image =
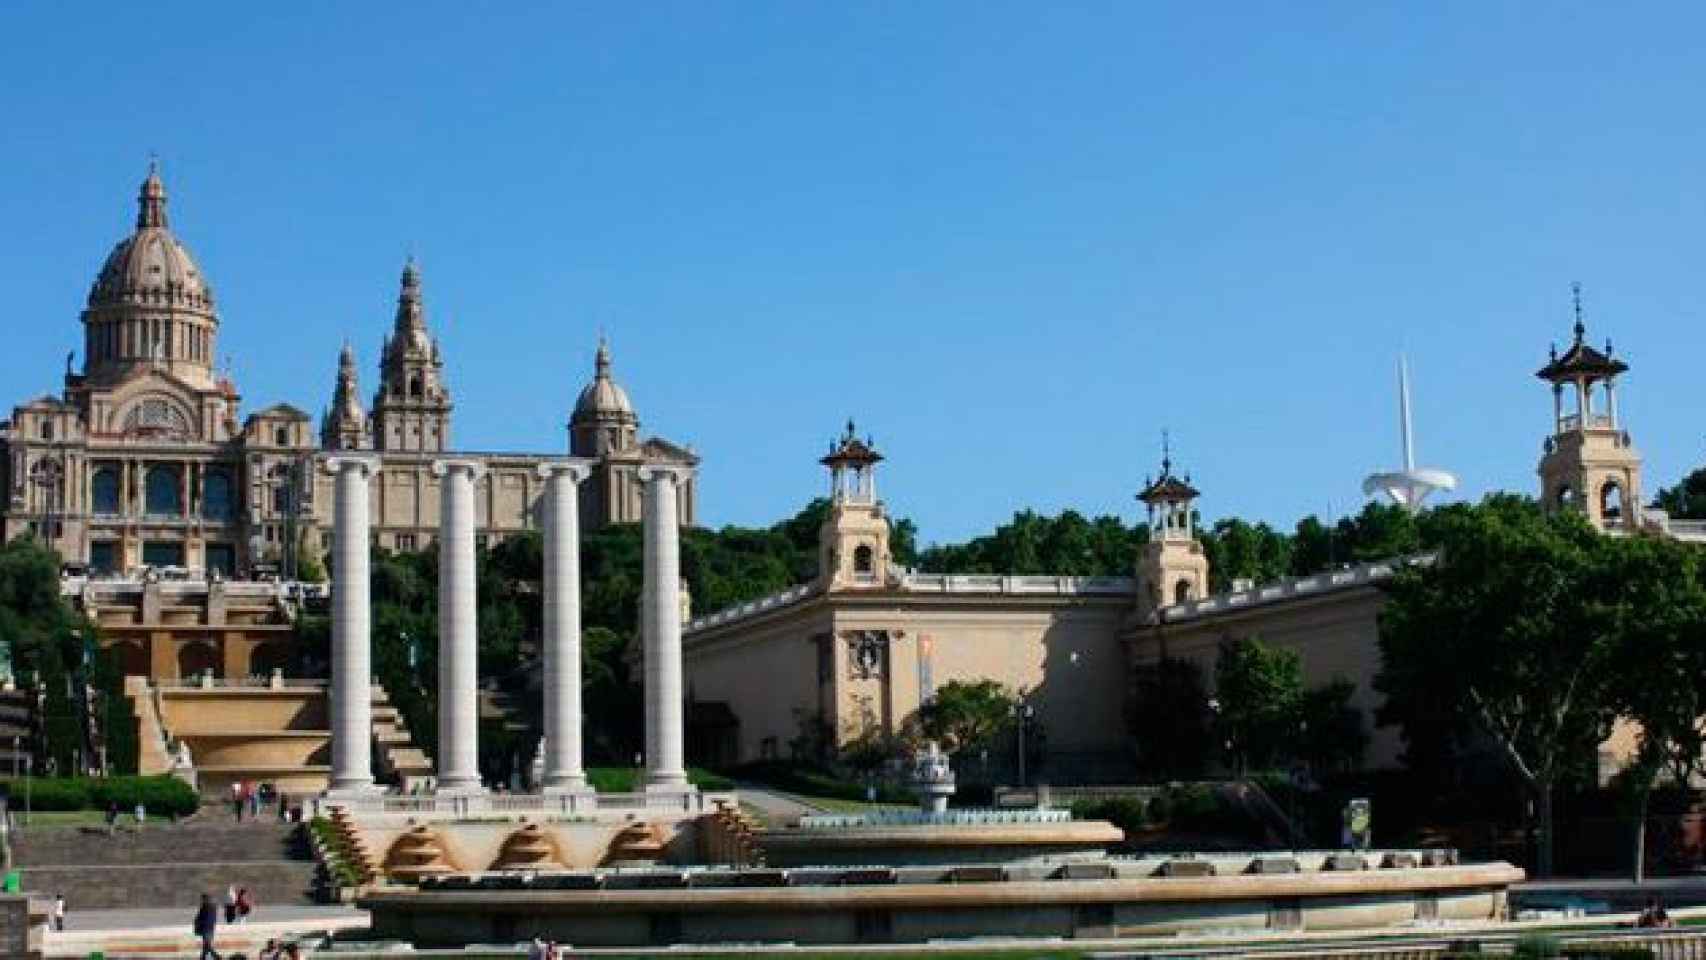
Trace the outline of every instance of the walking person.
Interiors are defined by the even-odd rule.
[[[242,820],[243,808],[242,786],[240,782],[234,781],[232,784],[232,798],[236,820],[240,824]]]
[[[116,831],[116,826],[119,816],[119,807],[116,801],[110,801],[108,807],[106,815],[106,822],[108,837],[112,836]]]
[[[237,896],[235,886],[228,886],[224,903],[224,907],[225,923],[230,924],[235,923],[237,912]]]
[[[236,894],[237,924],[246,924],[254,907],[254,898],[247,888],[240,888]]]
[[[135,805],[134,812],[137,828],[140,830],[144,824],[146,817],[146,806],[140,799]]]
[[[218,921],[217,909],[210,895],[204,892],[201,896],[201,902],[193,923],[194,934],[201,940],[201,950],[198,960],[222,960],[221,956],[214,948],[214,942]]]
[[[63,892],[56,895],[53,911],[55,926],[55,930],[59,932],[63,932],[65,928],[66,908],[66,900]]]

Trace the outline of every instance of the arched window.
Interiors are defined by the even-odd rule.
[[[421,377],[417,374],[410,377],[408,390],[410,398],[418,398],[422,396],[423,392],[423,387]]]
[[[51,441],[54,437],[54,430],[52,420],[43,420],[40,426],[40,439],[44,441]]]
[[[1601,489],[1600,500],[1600,512],[1603,519],[1621,519],[1623,512],[1623,494],[1619,483],[1615,480],[1606,482]]]
[[[275,429],[275,445],[280,446],[289,446],[291,442],[290,432],[288,427],[281,426]]]
[[[180,485],[181,472],[177,467],[165,465],[155,465],[147,471],[145,483],[145,513],[152,515],[181,515],[183,511],[182,491]]]
[[[868,575],[874,572],[874,553],[870,545],[860,545],[855,550],[853,555],[854,565],[855,574]]]
[[[120,487],[118,470],[112,467],[104,467],[96,470],[91,480],[91,492],[93,512],[98,515],[117,515],[120,511]]]
[[[230,520],[234,513],[233,483],[230,474],[222,470],[211,470],[205,475],[203,499],[203,515],[209,519],[222,520]]]
[[[1192,599],[1192,590],[1190,581],[1187,579],[1181,579],[1175,584],[1174,597],[1174,603],[1185,603]]]

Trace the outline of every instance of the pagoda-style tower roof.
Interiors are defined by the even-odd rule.
[[[1612,344],[1608,339],[1602,352],[1586,342],[1580,295],[1580,284],[1573,287],[1575,306],[1574,338],[1568,349],[1561,356],[1554,346],[1550,354],[1549,362],[1535,373],[1538,378],[1557,384],[1608,379],[1629,370],[1628,365],[1614,358]]]
[[[885,459],[874,447],[874,442],[868,437],[862,441],[856,435],[854,422],[849,418],[845,432],[839,440],[831,442],[829,453],[820,460],[821,464],[832,469],[840,467],[862,468],[872,465]]]

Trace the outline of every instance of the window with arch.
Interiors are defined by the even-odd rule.
[[[423,394],[423,387],[422,380],[418,373],[411,376],[409,380],[408,395],[412,398],[420,398]]]
[[[1603,484],[1600,493],[1600,514],[1603,519],[1621,519],[1624,513],[1624,500],[1623,493],[1620,483],[1614,479]]]
[[[43,420],[40,425],[40,439],[44,441],[50,441],[54,439],[54,428],[52,420]]]
[[[230,473],[223,470],[211,470],[205,475],[203,497],[203,515],[208,518],[219,520],[231,520],[235,512],[234,487]]]
[[[1182,604],[1192,599],[1192,589],[1191,582],[1187,579],[1181,579],[1175,584],[1174,595],[1174,602]]]
[[[96,470],[91,479],[91,496],[93,512],[98,515],[117,515],[120,511],[120,481],[118,470],[112,467],[103,467]]]
[[[180,468],[168,465],[156,465],[148,469],[145,481],[145,512],[151,515],[181,515],[183,511]]]
[[[274,440],[276,446],[289,446],[291,443],[291,438],[289,428],[285,426],[280,426],[275,429]]]
[[[854,572],[860,575],[871,575],[874,571],[874,551],[870,545],[863,544],[856,547],[853,554]]]

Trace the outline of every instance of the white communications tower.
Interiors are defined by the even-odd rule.
[[[1457,484],[1456,476],[1441,469],[1415,467],[1410,406],[1410,394],[1407,363],[1401,355],[1399,367],[1399,400],[1403,463],[1402,470],[1372,474],[1363,482],[1363,491],[1368,497],[1383,492],[1397,504],[1413,514],[1417,512],[1428,495],[1437,490],[1454,490]]]

